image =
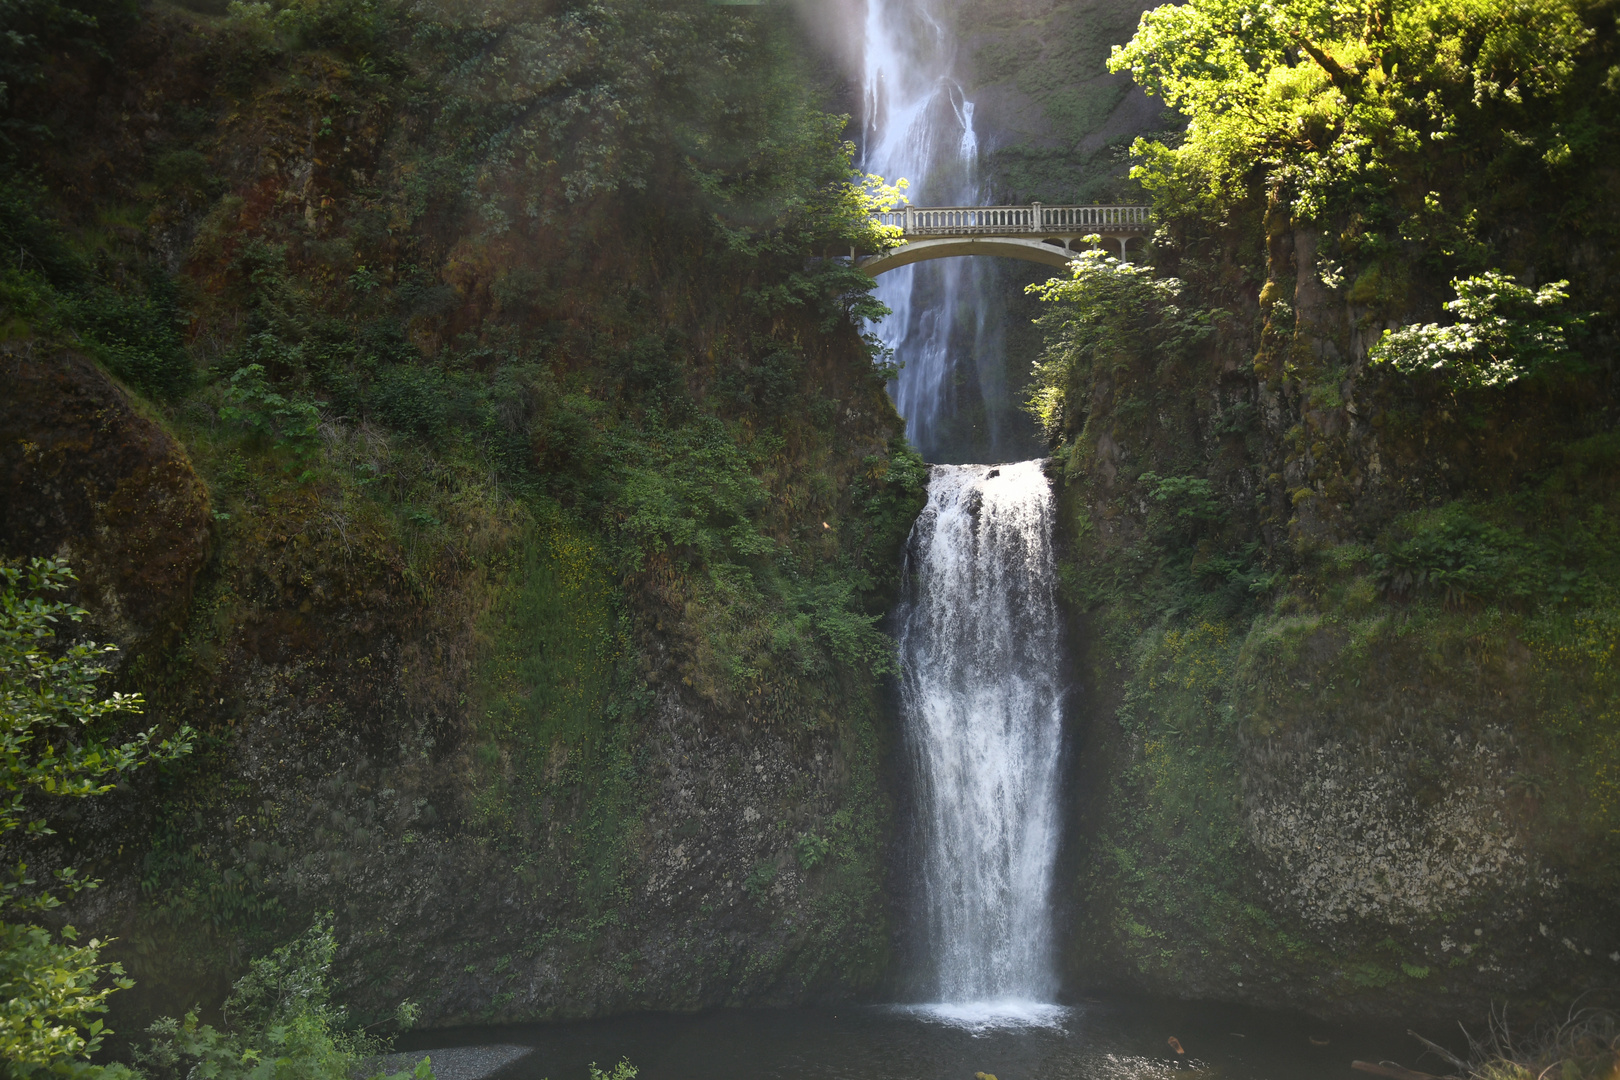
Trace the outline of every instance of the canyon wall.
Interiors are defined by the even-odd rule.
[[[1278,99],[1295,136],[1266,134],[1277,155],[1221,174],[1224,114],[1206,99],[1202,130],[1139,158],[1159,215],[1146,273],[1094,261],[1055,310],[1040,402],[1056,456],[1078,693],[1070,860],[1071,974],[1075,981],[1340,1014],[1477,1016],[1504,1000],[1518,1009],[1620,988],[1615,630],[1620,444],[1615,434],[1613,213],[1593,197],[1614,182],[1614,156],[1593,147],[1574,164],[1545,149],[1568,115],[1586,113],[1615,41],[1597,22],[1558,88],[1535,100],[1455,94],[1454,144],[1439,136],[1395,149],[1351,110],[1376,62],[1331,74],[1301,50],[1277,55],[1324,98]],[[1419,370],[1372,356],[1385,329],[1474,318],[1452,298],[1489,269],[1499,296],[1564,280],[1578,328],[1543,365],[1502,381],[1471,381],[1439,360]],[[1420,112],[1391,74],[1384,106],[1402,118]],[[1360,165],[1338,154],[1356,136],[1374,148]],[[1524,150],[1501,132],[1529,131]],[[1190,32],[1162,47],[1193,49]],[[1420,68],[1410,44],[1400,71]]]
[[[147,696],[144,724],[196,729],[194,753],[90,803],[47,809],[58,835],[14,852],[40,874],[69,863],[104,882],[52,916],[107,938],[137,987],[116,997],[112,1027],[134,1033],[153,1015],[216,1005],[247,960],[335,913],[341,995],[368,1024],[411,997],[428,1025],[795,1001],[870,991],[886,968],[885,860],[892,806],[880,774],[890,738],[886,643],[873,628],[895,596],[901,547],[925,482],[855,320],[870,284],[858,272],[803,256],[860,239],[866,210],[845,193],[849,156],[785,12],[632,4],[569,14],[542,6],[491,14],[339,3],[290,8],[175,6],[101,12],[100,40],[38,39],[45,58],[6,103],[36,171],[7,179],[2,222],[9,244],[3,372],[4,557],[60,556],[75,568],[92,636],[119,644],[115,686]]]

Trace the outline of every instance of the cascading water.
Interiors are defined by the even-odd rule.
[[[956,57],[953,37],[926,0],[868,0],[865,30],[864,83],[865,128],[863,168],[891,180],[907,178],[911,203],[919,205],[973,205],[981,201],[974,109],[954,75]],[[892,392],[898,410],[907,420],[908,436],[929,461],[949,457],[968,442],[998,453],[999,413],[983,410],[985,430],[967,436],[950,428],[962,412],[955,355],[970,355],[977,360],[972,372],[980,400],[1000,397],[1002,299],[993,282],[993,270],[980,259],[953,259],[903,267],[880,277],[876,294],[893,312],[878,331],[903,366]]]
[[[927,504],[909,540],[907,586],[899,621],[904,733],[915,775],[920,840],[922,928],[937,995],[931,1012],[970,1023],[1050,1020],[1055,986],[1049,894],[1058,840],[1062,694],[1061,635],[1055,595],[1051,490],[1039,460],[999,466],[933,466]]]
[[[1053,588],[1050,489],[1038,461],[1004,466],[934,466],[928,505],[914,529],[900,635],[905,731],[919,794],[921,928],[933,982],[931,1012],[970,1023],[1047,1019],[1054,990],[1049,894],[1058,833],[1058,768],[1061,734],[1059,631]],[[877,295],[893,311],[879,330],[904,366],[892,391],[911,440],[931,461],[1000,450],[991,398],[1000,394],[1002,297],[984,260],[952,259],[907,266],[880,277]],[[956,45],[930,0],[866,0],[864,169],[911,182],[909,197],[918,205],[971,205],[982,201],[974,107],[955,76]],[[972,356],[978,401],[957,392],[970,370],[957,357]],[[964,415],[973,408],[990,430],[963,437]]]

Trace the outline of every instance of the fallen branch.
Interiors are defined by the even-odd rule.
[[[1465,1073],[1469,1071],[1469,1065],[1447,1049],[1409,1029],[1409,1035],[1416,1039],[1430,1051],[1445,1059],[1455,1067]]]
[[[1412,1070],[1387,1062],[1376,1064],[1357,1060],[1351,1063],[1352,1069],[1396,1080],[1443,1080],[1431,1074]]]

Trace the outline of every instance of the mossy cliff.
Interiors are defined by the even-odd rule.
[[[985,145],[985,166],[998,200],[1021,203],[1039,200],[1048,204],[1136,202],[1141,193],[1127,177],[1131,141],[1143,131],[1174,127],[1161,102],[1146,95],[1125,75],[1107,69],[1110,48],[1129,39],[1143,10],[1155,6],[1144,0],[1021,0],[1015,3],[963,0],[951,9],[961,43],[966,91],[976,104],[975,121]]]
[[[96,633],[124,645],[118,684],[147,694],[148,722],[197,728],[197,752],[80,812],[53,813],[60,836],[24,853],[37,871],[69,860],[105,883],[70,906],[78,926],[109,935],[138,988],[117,996],[116,1028],[219,997],[246,959],[335,911],[344,995],[368,1021],[411,996],[430,1024],[791,1000],[872,987],[886,960],[885,644],[877,633],[924,480],[851,312],[867,311],[864,276],[804,254],[870,241],[864,206],[847,186],[850,156],[789,20],[774,10],[631,2],[480,9],[340,0],[334,3],[41,7],[7,58],[4,321],[5,557],[63,553],[77,567]]]
[[[1515,48],[1536,48],[1534,61],[1488,36],[1493,4],[1444,16],[1419,4],[1270,7],[1243,24],[1199,2],[1146,24],[1123,65],[1191,115],[1187,136],[1135,151],[1160,219],[1148,265],[1126,266],[1094,256],[1058,288],[1035,405],[1051,433],[1080,696],[1074,817],[1066,878],[1073,890],[1069,967],[1075,980],[1337,1013],[1481,1015],[1492,1002],[1532,1005],[1620,987],[1620,608],[1620,451],[1615,394],[1614,27],[1606,6],[1550,4]],[[1423,330],[1427,361],[1407,365],[1383,329],[1433,321],[1469,331]],[[1512,297],[1567,279],[1568,304],[1511,309]],[[1461,302],[1489,282],[1492,323]],[[1544,82],[1502,72],[1545,61]],[[1200,48],[1226,58],[1200,68]]]

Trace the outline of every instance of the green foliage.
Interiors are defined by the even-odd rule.
[[[1415,515],[1399,531],[1408,534],[1385,551],[1374,556],[1373,562],[1389,591],[1401,596],[1421,589],[1431,590],[1448,605],[1460,605],[1472,600],[1507,602],[1541,599],[1544,574],[1535,559],[1536,552],[1521,532],[1499,528],[1472,515],[1467,507],[1454,504],[1439,511]]]
[[[57,296],[46,281],[38,274],[7,267],[0,271],[0,314],[5,320],[0,329],[6,339],[26,336],[32,332],[36,323],[49,325],[55,321]]]
[[[1038,320],[1047,338],[1028,405],[1066,465],[1066,475],[1074,480],[1098,438],[1105,436],[1117,442],[1151,440],[1165,425],[1164,416],[1186,408],[1177,395],[1182,375],[1215,330],[1212,312],[1182,306],[1183,282],[1158,276],[1150,265],[1125,263],[1097,250],[1076,259],[1071,276],[1032,286],[1029,291],[1053,306]],[[1136,496],[1122,489],[1110,500],[1121,509],[1130,506],[1143,516],[1143,533],[1125,558],[1084,558],[1069,564],[1065,577],[1070,597],[1086,606],[1129,598],[1149,622],[1156,615],[1197,612],[1223,619],[1252,605],[1272,584],[1260,545],[1242,531],[1230,503],[1210,477],[1198,474],[1208,465],[1177,445],[1157,455],[1169,475],[1149,469],[1134,477]],[[1149,401],[1160,418],[1149,435],[1143,420]],[[1223,423],[1239,423],[1246,410],[1235,405]],[[1094,418],[1091,413],[1100,399],[1107,407]]]
[[[172,279],[158,271],[140,288],[135,282],[118,289],[93,275],[65,238],[60,225],[41,212],[42,193],[14,176],[0,181],[0,242],[4,260],[0,265],[0,335],[22,337],[36,334],[77,341],[132,386],[154,397],[173,398],[192,386],[192,366],[179,329],[184,321],[179,312]]]
[[[17,830],[35,837],[53,832],[31,806],[31,795],[83,798],[107,793],[119,778],[148,762],[172,760],[191,751],[191,730],[182,727],[173,737],[154,742],[156,727],[115,745],[103,736],[105,717],[141,711],[141,696],[116,693],[102,698],[95,685],[109,671],[99,660],[117,648],[88,641],[57,643],[57,629],[63,622],[76,623],[88,613],[50,596],[76,579],[61,561],[35,558],[25,569],[0,565],[0,809],[0,837]],[[130,986],[119,965],[99,962],[100,940],[79,947],[73,927],[63,927],[60,942],[45,928],[0,922],[0,1053],[23,1076],[44,1070],[70,1073],[98,1047],[105,1032],[95,1015],[106,1011],[105,999],[113,990]],[[0,911],[43,912],[61,904],[51,893],[31,892],[25,864],[18,864],[13,877],[0,886]],[[56,884],[72,892],[97,886],[68,868],[56,871]]]
[[[272,389],[262,363],[248,363],[234,372],[226,383],[220,414],[222,420],[239,425],[251,433],[301,450],[314,438],[320,419],[319,407],[313,403],[289,399]],[[277,342],[268,335],[258,335],[249,343],[259,351],[266,351]]]
[[[1565,89],[1580,50],[1593,35],[1574,0],[1360,0],[1349,4],[1323,0],[1197,0],[1150,10],[1130,43],[1116,49],[1110,63],[1188,117],[1187,138],[1178,146],[1141,141],[1142,164],[1134,173],[1170,212],[1202,206],[1211,209],[1240,193],[1254,169],[1263,165],[1275,182],[1286,185],[1296,218],[1321,219],[1353,198],[1374,198],[1418,169],[1430,148],[1458,138],[1500,138],[1500,127],[1519,128],[1535,105]]]
[[[21,144],[48,139],[61,134],[17,111],[16,99],[45,83],[48,62],[67,53],[79,53],[105,60],[134,25],[135,6],[123,0],[79,0],[67,4],[58,0],[5,0],[0,6],[0,110],[0,142],[13,156]]]
[[[1123,262],[1100,250],[1090,250],[1072,263],[1071,276],[1029,286],[1028,292],[1057,307],[1039,320],[1047,339],[1047,347],[1034,369],[1033,387],[1028,406],[1053,444],[1077,436],[1085,422],[1094,380],[1110,377],[1119,368],[1141,363],[1157,366],[1167,359],[1178,358],[1210,332],[1205,313],[1183,310],[1178,303],[1183,283],[1173,278],[1159,278],[1150,265]]]
[[[824,862],[831,849],[831,841],[814,833],[805,833],[795,841],[795,854],[800,867],[807,872]]]
[[[1613,603],[1620,574],[1620,526],[1609,494],[1577,480],[1586,470],[1614,458],[1613,439],[1601,437],[1564,448],[1566,463],[1537,485],[1491,501],[1459,501],[1401,517],[1382,533],[1368,562],[1384,590],[1395,596],[1429,596],[1449,607],[1496,604],[1523,611],[1564,606],[1601,609]]]
[[[1213,486],[1208,479],[1184,476],[1161,477],[1151,472],[1145,472],[1138,479],[1147,488],[1154,502],[1166,508],[1176,529],[1195,530],[1201,525],[1218,520],[1221,515],[1221,508]]]
[[[600,0],[542,16],[525,10],[497,20],[447,7],[414,11],[416,38],[465,64],[449,82],[445,116],[451,132],[460,129],[464,148],[485,154],[480,173],[466,173],[467,193],[492,231],[502,232],[526,219],[549,220],[565,206],[608,194],[646,191],[674,160],[693,182],[733,250],[801,256],[829,242],[878,239],[866,210],[869,194],[891,199],[882,189],[850,181],[852,148],[839,139],[845,120],[822,113],[804,92],[805,61],[769,14],[755,19],[696,3],[663,4],[637,0]]]
[[[881,396],[881,366],[863,372],[859,319],[881,315],[866,274],[826,255],[894,243],[869,210],[900,199],[900,188],[863,175],[783,12],[630,0],[479,10],[435,3],[182,0],[181,8],[152,9],[163,31],[146,36],[219,91],[206,106],[165,101],[118,206],[63,205],[66,225],[17,215],[15,233],[66,244],[58,275],[45,242],[10,245],[30,253],[0,283],[28,312],[7,333],[78,342],[145,392],[173,399],[165,413],[214,489],[226,566],[258,574],[282,524],[308,509],[298,545],[332,525],[343,537],[313,604],[344,604],[358,565],[387,565],[386,584],[367,581],[366,596],[405,588],[430,622],[444,609],[490,612],[465,715],[478,789],[464,809],[480,840],[512,853],[517,875],[560,913],[554,931],[585,953],[630,911],[635,833],[648,799],[644,718],[654,671],[745,719],[849,729],[857,772],[875,761],[869,690],[894,653],[879,626],[905,534],[920,504],[927,468],[899,439]],[[271,877],[282,856],[232,848],[208,824],[224,795],[179,792],[141,872],[148,917],[208,940],[222,957],[261,934],[282,907]],[[836,850],[817,875],[828,895],[814,963],[872,949],[881,795],[872,781],[829,835]],[[224,1069],[228,1050],[260,1044],[177,1020],[169,1041]],[[190,251],[173,252],[184,286],[168,295],[140,230],[187,240]],[[303,194],[286,185],[286,168],[248,177],[237,150],[313,162]],[[245,591],[198,636],[227,640],[241,611],[268,602]],[[516,539],[493,555],[471,538],[487,527]],[[155,88],[144,69],[111,73],[119,88]],[[176,355],[206,376],[163,383]],[[190,323],[190,344],[154,335]]]
[[[102,284],[88,289],[72,301],[68,320],[112,372],[143,392],[158,398],[173,398],[189,388],[193,380],[193,369],[179,330],[184,321],[177,308],[172,281],[163,276],[141,293],[124,293]]]
[[[1083,857],[1085,951],[1135,965],[1141,984],[1166,991],[1233,973],[1252,985],[1403,996],[1483,985],[1420,935],[1374,944],[1375,933],[1303,924],[1288,897],[1272,892],[1246,824],[1260,797],[1311,815],[1313,795],[1265,789],[1325,745],[1392,745],[1391,764],[1425,807],[1445,790],[1443,741],[1507,730],[1521,771],[1494,791],[1541,856],[1570,870],[1594,896],[1615,896],[1612,853],[1620,758],[1614,679],[1617,514],[1608,415],[1609,270],[1614,162],[1615,27],[1608,7],[1570,0],[1369,0],[1361,2],[1195,0],[1154,10],[1113,62],[1186,117],[1186,129],[1137,142],[1135,177],[1155,198],[1154,271],[1110,269],[1101,254],[1056,286],[1032,408],[1063,455],[1064,594],[1086,621],[1086,678],[1117,721]],[[1369,372],[1359,351],[1387,326],[1434,321],[1384,334]]]
[[[756,900],[763,900],[765,893],[775,881],[778,874],[778,868],[774,860],[766,859],[756,863],[744,881],[742,886],[745,892]]]
[[[98,952],[104,943],[95,939],[78,946],[72,926],[62,929],[59,940],[44,928],[0,922],[0,1059],[8,1062],[10,1076],[57,1075],[119,1075],[119,1071],[94,1069],[84,1062],[99,1049],[107,1030],[99,1016],[107,1010],[106,998],[114,992],[134,985],[118,963],[101,963]]]
[[[523,543],[509,598],[495,614],[502,624],[486,690],[492,718],[533,740],[532,749],[543,754],[558,737],[573,742],[592,732],[605,714],[614,683],[617,663],[627,648],[626,631],[611,568],[598,545],[578,527],[561,521],[542,525]]]
[[[606,1072],[599,1070],[594,1062],[589,1065],[589,1080],[635,1080],[638,1074],[638,1069],[627,1061],[622,1059],[611,1071]]]
[[[1143,975],[1171,979],[1189,949],[1201,949],[1210,962],[1232,958],[1252,967],[1260,957],[1288,954],[1292,945],[1263,914],[1244,902],[1244,852],[1235,733],[1237,720],[1230,694],[1242,639],[1228,623],[1197,618],[1146,628],[1133,640],[1110,612],[1110,640],[1129,671],[1117,717],[1132,746],[1110,778],[1109,820],[1090,841],[1096,867],[1081,884],[1098,935]]]
[[[329,916],[315,921],[303,936],[251,962],[248,972],[237,980],[223,1008],[227,1026],[223,1031],[200,1022],[194,1009],[179,1020],[163,1017],[148,1028],[149,1041],[132,1055],[140,1073],[151,1080],[184,1080],[195,1077],[235,1080],[327,1080],[354,1075],[365,1057],[377,1054],[383,1047],[347,1028],[346,1011],[332,1004],[328,977],[337,946]],[[393,1074],[386,1080],[430,1080],[433,1074],[426,1057],[414,1069]],[[412,1013],[405,1002],[400,1015]]]
[[[18,828],[31,835],[47,835],[52,831],[32,813],[26,796],[30,791],[56,797],[83,798],[110,792],[118,778],[149,762],[172,760],[190,751],[192,733],[186,727],[159,741],[156,726],[116,745],[101,737],[104,717],[141,711],[141,696],[116,692],[101,698],[95,684],[109,672],[99,659],[118,649],[85,640],[57,645],[57,628],[62,622],[78,623],[88,612],[48,595],[66,590],[75,579],[67,565],[59,560],[34,558],[25,569],[0,565],[0,715],[5,719],[0,746],[0,837]],[[22,903],[15,884],[5,885],[5,903]]]
[[[1431,370],[1457,389],[1476,389],[1507,385],[1546,366],[1569,358],[1568,332],[1582,321],[1559,310],[1567,299],[1567,280],[1532,289],[1495,270],[1484,274],[1451,282],[1458,298],[1444,305],[1457,319],[1450,325],[1427,324],[1386,331],[1371,353],[1372,363],[1387,363],[1405,375]]]
[[[59,224],[41,209],[42,193],[37,186],[13,175],[0,182],[0,246],[6,257],[6,267],[16,273],[32,277],[35,289],[46,288],[71,290],[82,284],[88,272],[83,260],[66,242]]]
[[[633,565],[639,566],[647,556],[675,549],[688,550],[710,566],[745,561],[772,553],[775,544],[759,533],[753,522],[769,493],[749,469],[745,452],[717,418],[706,418],[665,433],[653,431],[649,441],[623,441],[613,448],[624,463],[619,500],[624,508],[621,530]]]
[[[280,900],[269,888],[267,868],[262,862],[250,858],[244,865],[221,867],[203,856],[199,846],[185,844],[181,834],[172,825],[158,830],[140,864],[140,893],[148,906],[146,917],[150,924],[163,925],[174,931],[218,937],[275,924],[284,910]],[[256,827],[269,825],[260,814]]]
[[[791,602],[797,610],[791,624],[794,630],[812,629],[834,658],[851,669],[867,671],[875,675],[898,673],[893,641],[877,627],[885,615],[881,612],[866,613],[860,592],[863,575],[846,566],[822,567],[808,580],[801,580],[789,586]],[[777,631],[787,640],[788,626],[784,625]]]

